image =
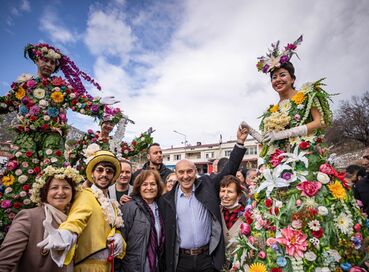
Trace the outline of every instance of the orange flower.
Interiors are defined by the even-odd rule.
[[[271,107],[269,111],[273,113],[278,111],[279,107],[278,104],[275,104],[275,105]]]
[[[258,262],[253,264],[252,264],[249,269],[249,272],[267,272],[266,266],[263,264]]]
[[[13,175],[9,174],[10,175],[3,176],[2,179],[2,184],[5,186],[11,186],[13,184],[15,179]]]
[[[51,99],[55,102],[58,103],[62,103],[64,100],[64,96],[61,92],[57,91],[55,93],[54,91],[51,95]]]
[[[341,183],[336,180],[334,183],[328,185],[328,187],[332,194],[336,199],[345,200],[346,200],[347,196],[346,192]]]
[[[301,92],[296,93],[291,99],[294,103],[298,105],[304,102],[305,98],[306,98],[303,92],[299,91]]]
[[[15,97],[19,100],[20,100],[24,97],[26,92],[24,88],[20,87],[19,87],[15,94]]]

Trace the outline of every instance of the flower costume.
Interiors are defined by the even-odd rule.
[[[250,227],[251,231],[247,233],[240,233],[238,237],[238,245],[235,251],[236,259],[233,265],[233,271],[243,271],[243,266],[250,265],[250,271],[347,271],[354,266],[363,266],[367,258],[368,246],[368,234],[367,219],[363,216],[352,195],[351,189],[347,185],[342,174],[338,172],[327,161],[326,147],[323,141],[323,132],[319,129],[305,136],[294,136],[264,144],[260,156],[264,159],[265,169],[258,179],[254,194],[256,208],[244,215],[245,223]],[[305,125],[313,120],[311,109],[316,108],[321,116],[321,122],[325,125],[331,125],[332,115],[328,103],[330,95],[322,89],[322,80],[312,83],[307,83],[290,99],[282,100],[279,104],[273,105],[263,114],[260,129],[264,134],[288,130]],[[262,58],[263,63],[258,66],[260,70],[266,73],[279,65],[271,66],[269,58]],[[268,57],[274,56],[281,64],[283,53],[278,53],[278,42]],[[300,36],[298,44],[303,40]]]
[[[70,109],[79,113],[101,119],[106,111],[106,106],[100,98],[95,98],[87,93],[80,79],[82,77],[100,89],[99,85],[85,73],[79,70],[71,60],[57,49],[47,44],[39,44],[35,45],[28,45],[25,49],[25,56],[29,56],[33,61],[42,60],[55,62],[55,71],[60,68],[67,79],[56,76],[45,77],[40,75],[36,77],[28,74],[21,75],[11,86],[11,90],[4,96],[0,98],[0,113],[2,114],[14,111],[18,112],[16,120],[12,125],[18,134],[13,142],[14,146],[13,157],[8,161],[4,175],[1,181],[5,189],[4,194],[0,197],[1,203],[0,216],[2,224],[0,231],[0,242],[2,239],[14,214],[21,209],[32,207],[28,192],[25,187],[29,188],[43,168],[49,165],[60,167],[64,164],[64,142],[68,127],[67,120],[67,110]],[[15,206],[15,201],[21,205]]]

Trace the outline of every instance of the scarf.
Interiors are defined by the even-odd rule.
[[[228,230],[230,229],[242,214],[244,211],[245,207],[242,205],[240,205],[240,207],[232,211],[230,211],[226,208],[223,207],[222,211],[223,213],[224,220]]]
[[[52,221],[54,221],[59,225],[67,219],[67,215],[62,212],[51,205],[47,203],[43,203],[44,210],[45,214],[45,219],[42,223],[47,222],[51,225]],[[44,229],[44,235],[43,233],[44,240],[47,236],[48,238],[49,233],[45,227]]]
[[[151,225],[150,232],[149,241],[147,251],[147,256],[149,263],[150,271],[152,272],[156,272],[157,270],[157,257],[162,250],[163,249],[164,241],[164,227],[162,218],[159,212],[160,226],[160,241],[158,244],[157,230],[156,232],[155,223],[155,217],[151,209],[147,203],[141,198],[142,203],[145,210],[149,215],[150,217],[150,227]]]

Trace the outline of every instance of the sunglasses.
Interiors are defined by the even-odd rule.
[[[113,169],[109,167],[105,167],[99,166],[100,167],[96,167],[95,170],[97,173],[102,174],[105,170],[106,174],[111,175],[115,174],[114,173],[114,170]]]

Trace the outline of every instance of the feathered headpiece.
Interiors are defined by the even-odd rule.
[[[48,44],[44,43],[38,44],[29,44],[25,47],[24,52],[25,58],[29,57],[34,62],[40,58],[46,58],[54,60],[56,64],[55,72],[60,68],[66,78],[71,86],[81,94],[86,93],[86,89],[82,83],[80,77],[94,85],[98,90],[102,90],[101,89],[100,85],[92,78],[87,74],[79,69],[72,60],[71,60],[65,55],[60,52],[60,50]]]
[[[283,63],[285,63],[289,61],[293,55],[295,55],[299,58],[296,52],[295,51],[298,45],[301,44],[302,40],[303,40],[303,36],[301,35],[295,42],[291,44],[289,43],[285,47],[283,51],[281,53],[279,47],[280,41],[278,41],[274,44],[270,45],[273,47],[270,49],[268,49],[268,53],[264,56],[258,58],[258,62],[256,66],[257,66],[258,71],[262,71],[263,73],[267,73],[271,72],[275,69],[280,67]]]

